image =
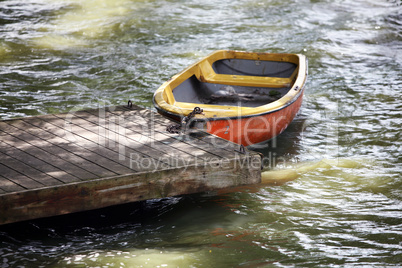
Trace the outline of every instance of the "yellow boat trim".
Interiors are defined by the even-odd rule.
[[[307,66],[305,56],[300,54],[264,53],[245,52],[224,50],[220,50],[213,53],[194,64],[161,85],[154,94],[154,101],[159,108],[170,113],[186,116],[197,106],[203,109],[203,115],[195,115],[199,118],[203,118],[249,116],[257,114],[265,113],[279,109],[295,99],[304,85],[307,74]],[[173,93],[175,87],[194,75],[201,81],[205,82],[238,86],[271,87],[275,88],[292,86],[286,95],[276,101],[257,107],[247,107],[216,105],[176,102]],[[213,70],[212,65],[216,60],[227,59],[243,59],[267,61],[281,61],[294,63],[298,66],[291,76],[287,78],[266,77],[217,74]]]

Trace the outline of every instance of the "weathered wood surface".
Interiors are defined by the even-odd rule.
[[[165,130],[170,121],[151,111],[134,106],[130,108],[121,106],[78,111],[63,114],[49,115],[2,121],[0,123],[0,224],[8,223],[100,208],[108,206],[143,200],[214,190],[248,184],[259,183],[261,179],[260,168],[260,156],[253,152],[239,153],[237,145],[207,134],[189,135],[169,134]]]

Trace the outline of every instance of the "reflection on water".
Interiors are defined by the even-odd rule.
[[[402,145],[400,133],[402,104],[401,2],[393,0],[285,1],[184,1],[166,0],[158,1],[100,0],[96,1],[56,0],[0,1],[0,118],[64,112],[73,109],[125,103],[129,99],[142,106],[152,108],[151,97],[156,88],[170,77],[198,59],[217,49],[303,53],[309,58],[309,74],[304,101],[300,114],[284,133],[258,150],[264,154],[265,182],[276,182],[277,186],[270,184],[252,185],[224,191],[142,202],[90,212],[0,227],[0,267],[100,267],[104,266],[127,267],[293,267],[398,266],[402,261],[402,175]]]

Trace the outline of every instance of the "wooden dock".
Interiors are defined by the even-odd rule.
[[[64,114],[48,115],[0,121],[0,224],[4,224],[33,219],[89,210],[136,201],[216,190],[224,188],[261,182],[261,160],[258,154],[248,150],[240,152],[238,145],[204,133],[190,134],[169,134],[166,130],[166,126],[173,123],[152,111],[135,106],[113,106],[90,110],[74,111]]]

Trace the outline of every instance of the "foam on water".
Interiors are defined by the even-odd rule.
[[[153,249],[147,249],[133,249],[129,251],[125,251],[91,252],[87,254],[79,254],[72,256],[65,257],[64,260],[59,262],[58,265],[73,265],[71,266],[80,265],[88,265],[96,267],[101,267],[105,265],[109,265],[118,264],[124,267],[190,267],[195,263],[197,263],[196,255],[191,252],[184,252],[181,250],[173,251],[175,250]]]
[[[100,37],[106,32],[112,31],[114,27],[118,27],[133,7],[133,1],[123,0],[102,0],[98,1],[94,0],[87,1],[70,0],[62,2],[68,10],[59,16],[48,24],[44,24],[40,29],[45,35],[34,39],[34,43],[40,47],[55,49],[65,49],[73,47],[80,47],[90,45],[92,40]]]
[[[289,181],[295,180],[305,173],[316,171],[322,171],[320,172],[328,171],[335,168],[353,168],[351,169],[362,167],[366,161],[362,160],[346,159],[324,159],[317,162],[311,162],[299,163],[293,166],[292,168],[263,171],[261,174],[262,179],[262,183],[270,184],[281,185]]]

